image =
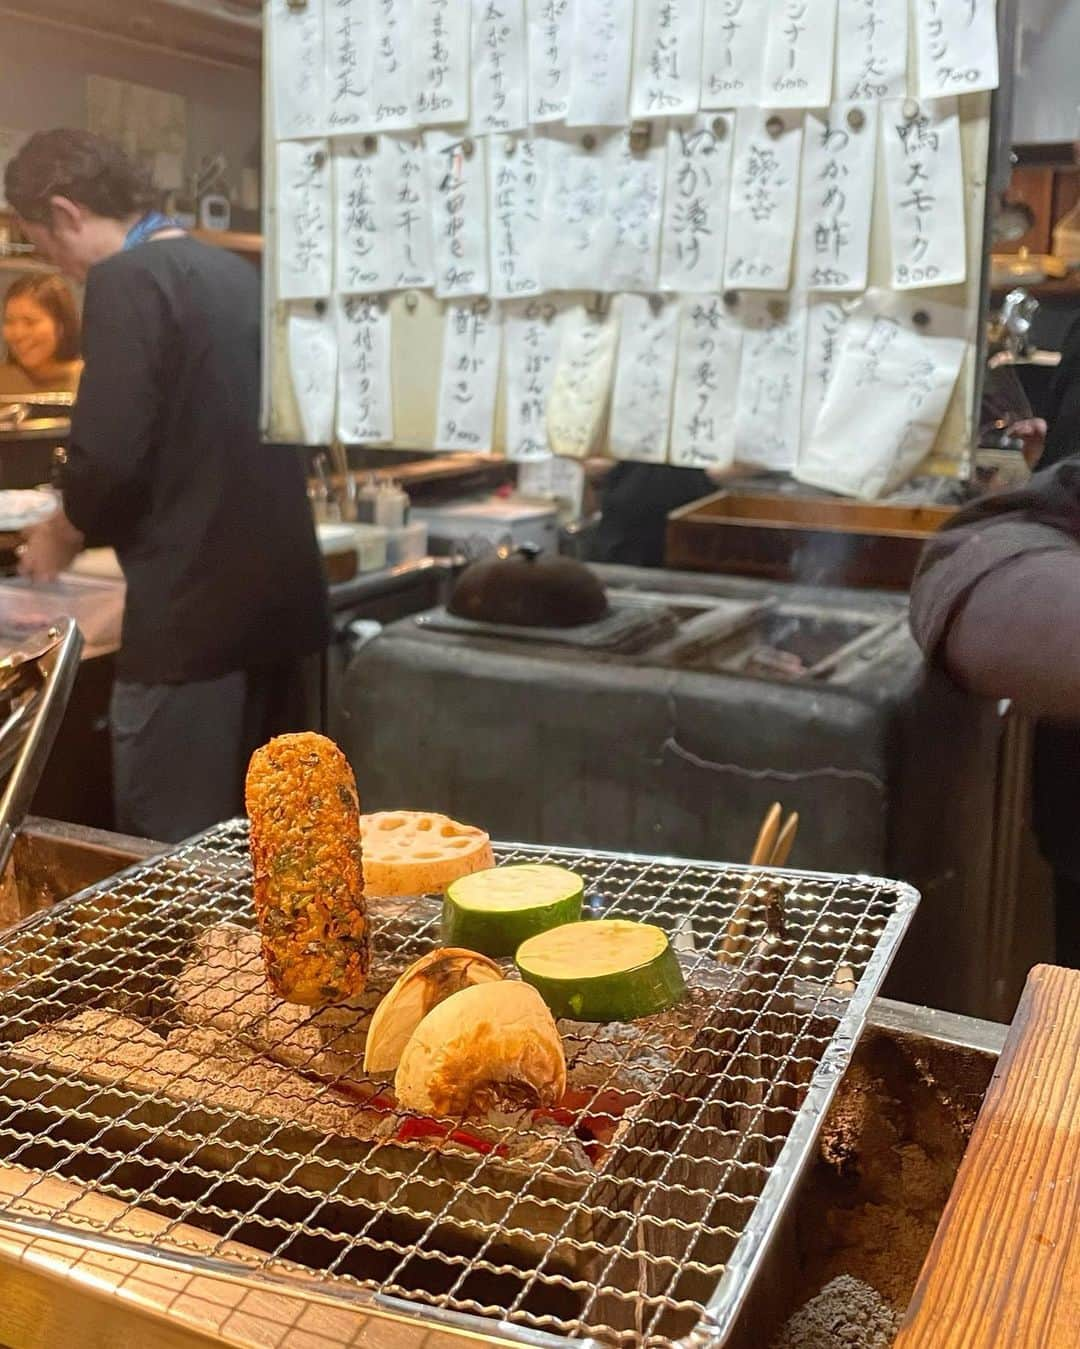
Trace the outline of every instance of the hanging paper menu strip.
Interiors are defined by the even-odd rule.
[[[825,106],[831,101],[837,0],[772,0],[768,12],[761,100],[766,106],[803,108]]]
[[[995,0],[915,0],[915,17],[918,54],[918,90],[921,98],[934,98],[997,88],[999,83],[998,51]]]
[[[799,169],[803,135],[802,114],[772,113],[759,109],[741,109],[737,114],[732,170],[732,185],[725,252],[724,287],[784,291],[789,285],[798,200]]]
[[[413,0],[413,44],[416,70],[416,120],[420,125],[466,122],[469,111],[470,8],[461,0]]]
[[[425,134],[432,207],[436,271],[435,294],[441,297],[480,295],[488,292],[487,195],[485,161],[486,139],[460,136],[433,129]]]
[[[528,120],[526,85],[526,38],[523,0],[472,0],[472,70],[473,102],[471,126],[479,134],[513,131],[525,128]],[[469,0],[454,0],[464,8]]]
[[[541,270],[546,288],[553,290],[597,289],[605,282],[614,228],[607,208],[607,181],[606,162],[618,152],[609,146],[623,133],[613,132],[603,136],[551,127],[544,137],[547,184],[545,188]]]
[[[499,299],[538,295],[542,290],[540,265],[541,261],[544,188],[544,156],[550,142],[526,137],[507,137],[491,137],[488,149],[489,224],[491,256],[491,294]]]
[[[803,482],[847,495],[872,499],[894,490],[906,481],[931,449],[950,400],[967,344],[957,333],[959,312],[940,305],[919,303],[923,327],[913,322],[915,305],[898,297],[871,291],[846,327],[841,351],[812,438],[800,458],[796,477]]]
[[[574,9],[574,37],[567,124],[573,126],[623,126],[627,119],[634,11],[633,0],[577,0]]]
[[[800,218],[801,225],[800,274],[802,282],[812,291],[860,291],[866,288],[877,147],[878,109],[877,103],[836,105],[827,110],[809,112],[805,115]]]
[[[526,0],[528,39],[528,64],[529,120],[535,124],[564,119],[568,113],[573,35],[574,12],[569,0]]]
[[[608,188],[605,214],[611,229],[610,251],[606,253],[604,273],[594,283],[602,288],[616,291],[653,289],[657,284],[665,166],[665,144],[661,132],[645,147],[638,149],[633,132],[625,130],[610,138],[605,148]]]
[[[707,0],[705,5],[702,56],[701,107],[705,109],[754,107],[760,103],[763,69],[763,37],[768,19],[769,0]]]
[[[791,471],[797,462],[801,432],[801,404],[805,356],[806,304],[795,297],[792,301],[745,295],[740,297],[739,312],[744,331],[735,422],[735,458],[742,463],[751,464],[775,471]]]
[[[381,136],[378,159],[380,189],[388,205],[389,221],[387,248],[389,257],[388,268],[393,288],[430,287],[435,279],[431,199],[424,146],[420,135],[401,134]]]
[[[326,140],[280,142],[277,147],[276,172],[277,288],[279,300],[314,299],[329,296],[332,288],[332,200],[330,159]]]
[[[551,299],[508,302],[504,307],[504,361],[506,420],[505,446],[507,459],[518,462],[530,462],[551,458],[547,435],[547,409],[559,349],[561,310]]]
[[[304,445],[328,445],[333,440],[338,351],[334,322],[322,304],[301,306],[291,311],[287,319],[286,338],[291,378],[298,409]]]
[[[634,118],[693,114],[698,110],[700,93],[702,28],[703,21],[702,0],[636,0],[631,109]]]
[[[384,213],[389,203],[381,188],[377,166],[380,153],[377,138],[338,138],[333,142],[335,239],[335,290],[346,293],[389,289],[395,284],[386,247],[388,237],[387,222]]]
[[[322,3],[311,3],[300,9],[292,9],[287,0],[271,0],[266,9],[270,28],[270,55],[275,139],[282,140],[322,135],[325,129],[324,82],[324,20]]]
[[[836,101],[866,101],[903,97],[907,92],[908,0],[844,0],[838,7],[836,45]]]
[[[326,130],[332,135],[370,129],[374,124],[374,114],[371,101],[372,89],[373,0],[325,0],[326,99],[327,103]]]
[[[958,110],[955,97],[920,103],[908,99],[887,102],[882,112],[890,225],[893,288],[899,290],[959,283],[966,278],[966,252],[963,169]]]
[[[802,447],[809,445],[837,365],[846,327],[860,301],[830,297],[812,301],[808,310],[806,355],[802,413]]]
[[[383,297],[338,297],[336,302],[338,351],[337,413],[337,436],[345,444],[385,443],[393,439],[391,363],[391,316]]]
[[[589,310],[579,304],[568,310],[563,320],[555,372],[552,379],[547,418],[548,441],[553,454],[579,458],[587,457],[597,445],[608,407],[619,331],[618,310],[619,300],[614,300],[606,311]]]
[[[375,127],[381,131],[412,129],[416,123],[414,84],[412,76],[412,16],[413,0],[373,0],[373,51],[372,102]]]
[[[742,331],[722,299],[716,295],[683,295],[669,461],[676,466],[704,468],[729,466],[734,460],[735,438],[734,428]]]
[[[621,328],[618,348],[609,438],[611,453],[616,458],[664,464],[668,457],[679,321],[678,300],[630,294],[623,297]]]
[[[722,288],[734,123],[731,115],[705,114],[692,118],[675,120],[668,126],[666,179],[659,282],[663,290],[697,292],[717,291]]]
[[[491,451],[500,363],[502,330],[499,307],[485,300],[451,304],[446,307],[443,352],[435,444],[435,448],[443,450],[467,450],[483,454]]]

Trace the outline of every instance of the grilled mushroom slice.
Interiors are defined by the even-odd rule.
[[[377,1006],[370,1025],[365,1045],[364,1070],[368,1073],[390,1072],[396,1069],[406,1045],[420,1023],[435,1006],[454,994],[471,986],[503,979],[503,972],[495,962],[478,953],[461,948],[440,948],[425,955],[408,967]]]
[[[396,1096],[403,1107],[423,1113],[444,1116],[479,1115],[505,1105],[522,1106],[553,1105],[565,1092],[566,1068],[562,1042],[551,1014],[536,989],[517,981],[503,980],[475,985],[452,995],[433,1009],[419,1024],[402,1053],[395,1080]]]

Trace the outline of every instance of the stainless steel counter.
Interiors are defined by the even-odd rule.
[[[330,604],[334,614],[362,608],[374,601],[393,596],[405,596],[418,591],[423,592],[429,585],[437,589],[448,582],[454,568],[449,559],[426,557],[419,560],[359,575],[349,581],[330,585]]]

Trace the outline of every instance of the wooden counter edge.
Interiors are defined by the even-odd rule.
[[[466,1332],[423,1326],[394,1312],[336,1303],[314,1292],[256,1283],[251,1277],[201,1273],[80,1243],[77,1226],[85,1225],[88,1241],[107,1227],[115,1238],[154,1244],[169,1228],[169,1241],[178,1255],[208,1253],[220,1243],[212,1234],[124,1204],[71,1182],[0,1164],[0,1343],[7,1349],[110,1349],[119,1344],[138,1345],[140,1349],[209,1349],[209,1345],[243,1349],[395,1349],[424,1345],[422,1349],[455,1349],[480,1339]],[[68,1237],[38,1236],[11,1223],[16,1214],[47,1221],[60,1211],[65,1225],[77,1228]],[[254,1264],[266,1258],[252,1249],[230,1241],[218,1254]]]
[[[894,1349],[1074,1349],[1080,1334],[1080,972],[1039,965],[1031,971],[1004,1048]]]

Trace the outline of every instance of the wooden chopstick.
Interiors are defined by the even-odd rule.
[[[799,816],[797,812],[791,812],[780,831],[770,859],[768,865],[775,868],[782,868],[786,866],[796,839],[799,821]]]
[[[767,812],[760,828],[749,864],[752,868],[778,868],[786,865],[795,841],[799,820],[798,812],[793,812],[783,821],[783,809],[780,803],[774,803]],[[736,963],[745,953],[745,934],[753,906],[753,892],[757,878],[749,875],[741,887],[735,913],[728,928],[718,959],[725,963]]]
[[[767,812],[760,829],[750,860],[750,866],[763,866],[768,864],[776,846],[783,816],[781,803],[774,803]]]

